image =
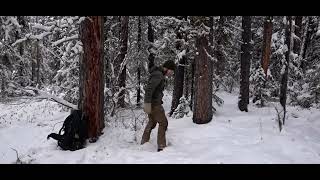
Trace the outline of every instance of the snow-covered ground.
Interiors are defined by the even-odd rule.
[[[49,133],[58,131],[68,113],[61,110],[57,103],[44,100],[37,102],[33,101],[14,105],[0,104],[0,163],[15,163],[17,158],[14,149],[18,151],[20,160],[25,163],[118,163],[213,163],[261,163],[265,164],[272,163],[320,163],[320,111],[316,109],[307,110],[296,107],[288,107],[288,118],[281,134],[276,121],[277,115],[273,104],[264,108],[258,108],[250,104],[248,113],[239,111],[237,107],[238,95],[224,92],[217,93],[225,102],[222,107],[217,107],[217,112],[210,123],[202,125],[193,124],[192,117],[177,119],[168,118],[169,124],[167,135],[168,146],[163,152],[156,152],[157,147],[156,142],[157,128],[152,132],[150,142],[143,145],[139,145],[144,125],[146,125],[145,116],[141,109],[124,112],[108,122],[103,134],[96,143],[88,143],[86,148],[73,152],[60,150],[57,146],[57,141],[45,139]],[[164,108],[168,112],[170,107],[171,97],[166,95],[164,99]],[[137,131],[134,131],[133,124],[135,116],[138,122]]]

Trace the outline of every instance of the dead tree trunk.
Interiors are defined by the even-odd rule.
[[[243,27],[242,38],[243,43],[241,46],[241,72],[240,91],[240,95],[239,99],[238,106],[241,111],[245,111],[248,112],[249,96],[249,83],[250,69],[251,53],[252,49],[251,42],[252,37],[251,28],[251,16],[243,16],[242,19],[242,29]]]
[[[102,130],[104,126],[104,113],[103,109],[104,91],[104,83],[103,48],[103,33],[102,29],[103,25],[103,16],[90,16],[85,18],[80,25],[80,38],[82,42],[83,46],[83,55],[80,61],[80,95],[79,108],[88,116],[89,120],[89,137],[91,142],[95,142],[102,133]]]
[[[280,104],[282,105],[283,109],[283,117],[282,124],[286,123],[285,122],[286,110],[287,90],[288,74],[288,73],[290,57],[290,53],[292,49],[291,39],[292,29],[292,16],[287,16],[287,20],[286,27],[285,35],[286,39],[285,40],[285,44],[287,45],[288,49],[285,55],[285,60],[286,58],[285,64],[284,62],[285,69],[284,73],[282,75],[280,91]]]

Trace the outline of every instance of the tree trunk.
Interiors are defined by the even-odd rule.
[[[183,89],[184,95],[188,101],[189,99],[189,88],[190,82],[189,84],[190,78],[190,67],[189,69],[190,65],[188,58],[186,56],[185,65],[186,65],[184,74],[185,74],[184,82],[185,86],[184,84],[184,91]]]
[[[120,72],[120,74],[118,78],[118,86],[120,89],[118,90],[122,89],[120,93],[119,92],[118,105],[119,107],[124,108],[125,106],[125,90],[126,82],[125,84],[126,78],[126,66],[125,57],[127,53],[128,39],[128,30],[129,16],[123,16],[121,22],[121,28],[120,47],[120,53],[116,60],[117,64],[115,69],[116,71],[114,72]]]
[[[212,68],[210,60],[207,53],[209,48],[208,45],[208,35],[199,35],[196,40],[196,47],[198,53],[195,60],[195,69],[196,67],[195,76],[195,90],[194,109],[193,122],[197,124],[202,124],[209,123],[212,119],[213,112],[212,109]]]
[[[172,101],[170,115],[171,116],[179,104],[179,101],[183,94],[184,80],[184,69],[185,61],[186,57],[184,55],[181,60],[178,63],[182,65],[177,65],[176,68],[174,75],[174,87]]]
[[[221,78],[222,78],[224,70],[225,70],[225,59],[223,50],[225,41],[226,41],[224,30],[225,23],[226,17],[221,15],[218,24],[217,34],[216,37],[217,37],[216,42],[216,47],[215,54],[217,59],[216,66],[216,74]],[[218,84],[217,85],[218,87]]]
[[[41,60],[41,56],[39,48],[39,40],[37,40],[35,45],[36,47],[36,57],[37,69],[36,73],[37,81],[36,85],[40,87],[41,83],[40,82],[40,68]]]
[[[179,60],[179,64],[177,66],[176,64],[176,69],[174,75],[174,86],[172,99],[170,115],[171,116],[179,104],[179,101],[183,94],[184,82],[184,73],[185,69],[184,67],[186,59],[186,55],[182,55],[184,56]],[[179,39],[179,41],[177,41],[176,47],[178,51],[179,52],[183,51],[182,47],[183,47],[181,43],[183,38],[183,34],[181,33],[180,28],[178,29],[177,30],[176,35]],[[186,50],[186,49],[183,50],[187,51]]]
[[[295,19],[295,24],[296,26],[294,30],[295,35],[301,40],[299,40],[295,39],[293,45],[293,51],[294,53],[299,55],[300,53],[302,34],[302,24],[303,16],[296,16]]]
[[[22,26],[21,31],[22,33],[23,31],[23,29],[26,28],[26,23],[24,17],[25,16],[17,16],[17,20],[19,24],[20,25]],[[24,53],[24,42],[20,43],[18,45],[19,52],[21,57]],[[18,35],[19,37],[18,36],[16,40],[20,39],[20,35]],[[16,33],[18,34],[18,30]]]
[[[149,62],[148,67],[150,71],[150,68],[154,66],[154,62],[155,56],[152,50],[153,49],[154,37],[154,30],[153,30],[150,18],[148,20],[148,40],[150,44],[148,48],[149,53],[148,62]]]
[[[105,56],[104,48],[105,36],[105,30],[104,26],[105,22],[105,17],[103,16],[98,16],[100,19],[101,24],[100,25],[100,41],[99,39],[100,45],[100,60],[102,61],[100,65],[102,67],[99,72],[99,78],[100,76],[102,80],[99,82],[100,84],[101,89],[99,89],[99,97],[100,95],[99,102],[99,107],[102,107],[98,109],[101,111],[99,113],[101,114],[102,118],[100,118],[100,130],[101,134],[104,128],[105,128],[104,117],[104,96],[105,79],[104,79],[106,72],[105,74],[104,66],[105,60],[104,62]]]
[[[261,62],[263,70],[264,70],[265,76],[267,79],[267,75],[270,58],[271,52],[271,42],[272,34],[273,24],[272,20],[273,20],[272,16],[267,16],[264,23],[264,27],[263,42],[262,54],[262,58]]]
[[[213,16],[210,16],[209,25],[210,25],[209,29],[210,27],[209,41],[209,43],[210,49],[212,45],[213,47],[214,38],[213,25],[214,21]]]
[[[141,94],[141,88],[140,90],[141,82],[141,55],[140,57],[141,49],[141,36],[142,32],[141,25],[141,19],[139,15],[138,18],[138,38],[137,42],[138,46],[138,55],[139,55],[137,60],[138,62],[137,77],[138,81],[137,90],[137,105],[139,108],[141,104],[140,102],[141,96],[140,98]]]
[[[36,66],[35,59],[32,58],[31,61],[32,61],[31,66],[32,69],[31,72],[32,70],[31,75],[31,86],[35,86],[35,82],[36,70]]]
[[[103,56],[103,33],[102,29],[103,23],[103,16],[91,16],[83,20],[80,25],[80,38],[82,42],[83,46],[83,55],[80,61],[80,94],[79,109],[81,109],[89,119],[89,137],[91,142],[95,142],[102,133],[102,130],[104,126],[104,113],[103,109],[104,89],[104,80],[103,73],[104,75]]]
[[[242,19],[242,28],[243,30],[242,35],[242,39],[243,43],[241,46],[241,72],[240,91],[240,95],[239,99],[238,106],[241,111],[245,111],[248,112],[249,96],[249,83],[251,55],[252,49],[251,42],[252,38],[251,29],[251,16],[243,16]]]
[[[6,82],[5,81],[5,77],[0,77],[2,78],[1,89],[1,94],[2,98],[5,98],[6,95],[5,90],[6,89],[5,86]]]
[[[35,86],[36,84],[36,68],[37,62],[36,64],[37,60],[37,50],[36,45],[37,47],[37,42],[31,42],[31,50],[32,48],[31,54],[32,52],[31,57],[31,62],[32,60],[31,65],[31,86]]]
[[[311,44],[311,39],[312,35],[316,32],[315,27],[317,23],[315,23],[311,15],[308,19],[308,26],[306,38],[303,51],[302,57],[305,58],[307,57],[307,52]]]
[[[193,109],[194,101],[194,87],[195,71],[195,61],[193,58],[190,64],[191,66],[191,87],[190,91],[191,95],[190,102],[190,108],[193,112],[194,107]]]
[[[286,61],[284,65],[285,65],[285,71],[282,75],[280,91],[280,104],[282,105],[283,109],[283,125],[285,121],[286,109],[287,91],[288,73],[289,65],[290,53],[291,49],[292,51],[291,36],[292,20],[292,16],[287,16],[287,22],[290,22],[286,24],[286,28],[285,35],[286,39],[285,40],[285,44],[287,45],[288,49],[285,55]]]

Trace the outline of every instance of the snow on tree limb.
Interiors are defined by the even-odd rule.
[[[216,58],[211,56],[210,53],[209,54],[205,48],[204,49],[206,54],[211,61],[216,62],[217,62],[217,59]]]
[[[65,37],[52,43],[52,46],[56,46],[62,43],[73,40],[79,39],[79,35],[77,34],[75,35],[74,35],[70,37]]]
[[[294,33],[292,35],[294,40],[296,40],[300,42],[301,42],[301,38],[299,37]]]
[[[27,40],[27,38],[25,37],[20,39],[19,39],[11,45],[13,46],[17,46],[16,45],[23,42]]]
[[[17,27],[17,28],[21,28],[22,26],[18,23],[17,18],[11,17],[9,18],[11,19],[9,19],[13,25]]]
[[[55,26],[56,25],[46,26],[36,23],[34,26],[31,27],[37,29],[41,30],[48,31],[46,32],[52,31]]]

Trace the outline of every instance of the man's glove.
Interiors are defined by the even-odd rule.
[[[144,110],[147,114],[151,114],[152,109],[151,108],[151,103],[144,103]]]

